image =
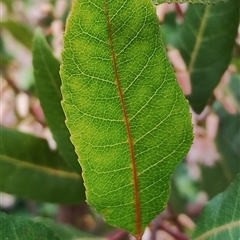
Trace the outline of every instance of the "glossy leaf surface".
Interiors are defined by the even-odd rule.
[[[35,34],[33,44],[33,59],[34,73],[38,96],[40,100],[49,128],[50,127],[51,131],[59,149],[63,156],[72,166],[75,171],[80,173],[81,171],[74,148],[70,140],[70,134],[65,124],[65,116],[61,106],[62,95],[60,89],[61,84],[61,80],[59,75],[60,65],[59,61],[53,56],[52,52],[39,28]]]
[[[0,131],[1,135],[0,154],[0,162],[1,166],[0,177],[0,191],[40,201],[63,203],[74,203],[81,202],[85,198],[81,175],[72,170],[72,167],[64,159],[60,157],[58,153],[50,150],[46,141],[46,140],[14,130],[1,127]]]
[[[197,227],[191,239],[200,240],[208,240],[231,239],[238,239],[240,230],[240,220],[239,216],[240,208],[240,175],[238,175],[235,180],[225,191],[214,198],[206,205],[200,218],[198,222]]]
[[[230,62],[232,50],[235,42],[239,20],[240,4],[239,0],[229,0],[228,2],[205,6],[199,5],[189,5],[187,12],[185,16],[185,20],[178,33],[173,43],[180,51],[187,65],[188,70],[190,74],[192,87],[192,93],[188,97],[188,98],[193,109],[198,113],[202,111],[208,102],[211,95],[214,89],[220,81],[222,75],[227,68]]]
[[[85,182],[87,201],[101,213],[110,224],[123,228],[140,237],[146,226],[153,218],[165,208],[169,193],[169,183],[172,172],[188,151],[192,141],[192,134],[191,117],[189,113],[189,107],[177,82],[171,66],[167,59],[161,38],[158,21],[154,6],[148,1],[144,0],[122,1],[86,1],[74,1],[73,10],[68,20],[64,43],[63,62],[61,74],[63,84],[62,91],[64,100],[63,105],[67,118],[67,123],[83,169],[83,175]]]

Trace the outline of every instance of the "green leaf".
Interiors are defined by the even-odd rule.
[[[240,225],[240,215],[239,217],[240,209],[240,175],[238,175],[233,183],[222,193],[218,195],[214,198],[206,205],[198,222],[196,230],[193,234],[192,239],[197,240],[208,240],[231,239],[239,239]]]
[[[36,240],[34,239],[43,240],[60,240],[60,238],[47,226],[42,223],[38,222],[35,222],[29,219],[22,217],[9,216],[2,212],[0,212],[0,239],[5,240],[9,239],[10,240]]]
[[[211,95],[214,89],[219,82],[223,73],[224,73],[230,63],[232,50],[235,42],[239,21],[239,16],[240,0],[229,0],[228,2],[215,5],[201,6],[203,5],[190,5],[185,16],[185,20],[178,33],[173,44],[179,49],[187,65],[188,70],[190,74],[192,87],[192,93],[188,97],[193,109],[198,113],[202,111],[208,102]]]
[[[215,4],[221,2],[232,1],[230,0],[152,0],[153,3],[157,5],[163,3],[190,3],[194,4],[198,3],[205,4]]]
[[[7,7],[8,11],[12,12],[13,5],[13,1],[15,0],[0,0],[0,2],[4,3]]]
[[[210,166],[200,165],[201,175],[201,179],[200,183],[201,185],[201,189],[205,191],[208,195],[209,199],[213,198],[215,196],[225,190],[233,180],[236,175],[232,172],[229,168],[225,159],[220,159],[212,166]],[[230,158],[226,159],[229,161],[235,162],[236,169],[239,169],[238,163],[234,161]],[[214,179],[214,181],[211,180]]]
[[[7,21],[1,22],[1,26],[7,29],[13,36],[16,39],[25,46],[30,49],[32,45],[32,41],[33,35],[32,29],[29,28],[29,25],[27,25],[23,23],[11,20],[9,20]]]
[[[0,46],[1,62],[1,68],[3,68],[3,69],[7,67],[8,63],[9,65],[10,63],[13,59],[13,58],[12,54],[8,51],[9,50],[5,48],[5,42],[2,36],[0,36]]]
[[[170,63],[167,59],[163,45],[158,21],[153,4],[147,0],[115,1],[98,0],[92,1],[85,0],[74,2],[72,12],[68,20],[64,42],[63,65],[61,69],[63,101],[63,107],[67,117],[67,123],[78,155],[82,166],[88,203],[95,207],[104,217],[111,224],[127,230],[139,238],[147,224],[165,208],[169,193],[169,184],[171,175],[175,167],[187,153],[192,142],[192,128],[189,107],[178,84]]]
[[[58,153],[50,150],[46,141],[46,140],[30,135],[13,130],[1,127],[0,131],[1,135],[0,154],[0,163],[1,167],[0,176],[0,191],[40,201],[63,203],[76,203],[84,200],[84,190],[81,176],[72,169],[68,162],[61,158]]]
[[[173,12],[167,13],[164,17],[164,23],[161,25],[161,29],[163,41],[165,46],[170,44],[172,38],[175,37],[178,25],[177,24],[177,13],[172,11]]]
[[[90,234],[83,232],[80,231],[68,225],[58,223],[48,218],[38,217],[33,219],[36,220],[34,221],[41,222],[48,226],[59,236],[61,236],[61,240],[69,240],[86,239],[91,240],[89,239],[100,240],[104,240],[107,238],[100,238]]]
[[[175,212],[180,213],[187,212],[186,206],[190,203],[194,202],[196,201],[196,197],[199,191],[199,190],[196,185],[196,184],[190,175],[189,172],[187,164],[184,160],[177,167],[174,172],[172,176],[171,183],[171,190],[169,199],[169,203],[171,207]]]
[[[61,106],[62,95],[60,89],[61,84],[61,80],[59,74],[60,64],[58,60],[53,56],[52,52],[45,39],[40,29],[38,29],[35,34],[33,42],[33,59],[34,73],[37,91],[48,125],[50,128],[59,150],[63,157],[72,165],[74,170],[80,173],[81,171],[74,148],[70,140],[70,134],[65,124],[65,116]]]

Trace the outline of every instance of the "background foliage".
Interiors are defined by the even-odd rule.
[[[108,226],[101,217],[84,202],[85,194],[81,176],[81,169],[77,163],[74,148],[69,139],[69,133],[64,123],[64,116],[60,103],[61,97],[59,89],[60,85],[59,70],[61,60],[62,38],[66,19],[72,2],[66,0],[38,1],[1,0],[2,13],[0,45],[1,57],[1,128],[0,169],[1,212],[1,221],[7,224],[10,228],[12,224],[22,229],[22,224],[29,226],[30,234],[39,234],[34,231],[41,231],[40,235],[47,239],[74,239],[79,238],[84,239],[129,239],[128,233]],[[171,182],[171,193],[168,206],[151,224],[144,235],[145,239],[189,239],[195,229],[195,224],[199,223],[192,239],[202,239],[201,234],[208,230],[201,224],[211,208],[215,210],[216,206],[226,206],[223,201],[228,201],[231,207],[235,206],[236,213],[240,211],[234,192],[239,186],[239,176],[235,181],[222,195],[215,196],[226,189],[234,180],[240,171],[239,153],[240,143],[240,128],[239,124],[240,106],[239,88],[240,84],[240,38],[237,28],[239,24],[239,0],[230,0],[227,2],[204,6],[197,4],[188,6],[183,4],[163,5],[157,7],[164,43],[176,72],[179,83],[190,102],[192,109],[195,136],[194,143],[188,155],[175,170]],[[239,224],[230,224],[238,219],[236,214],[236,219],[226,220],[222,219],[211,228],[218,228],[220,224],[226,224],[233,237],[235,231],[239,231]],[[202,214],[199,219],[205,203],[213,198]],[[0,234],[6,234],[7,228],[1,226]],[[42,28],[35,33],[37,27]],[[64,226],[63,222],[72,226]]]

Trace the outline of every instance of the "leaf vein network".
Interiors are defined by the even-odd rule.
[[[85,112],[81,111],[77,105],[74,105],[82,115],[86,116],[93,119],[98,119],[103,121],[116,122],[124,122],[124,120],[120,119],[113,119],[105,118],[97,116],[94,116]]]

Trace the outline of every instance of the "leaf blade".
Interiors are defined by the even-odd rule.
[[[218,195],[214,198],[206,205],[200,218],[196,229],[192,237],[197,240],[204,240],[227,239],[231,236],[231,239],[236,239],[239,237],[240,223],[239,219],[240,205],[240,196],[239,192],[240,182],[240,175],[238,175],[232,184],[222,193]]]
[[[29,25],[19,22],[12,20],[6,20],[8,21],[1,22],[1,26],[7,29],[13,36],[15,38],[26,47],[29,49],[31,49],[32,45],[32,41],[33,35],[32,29],[29,28]]]
[[[217,194],[224,191],[230,183],[232,183],[237,175],[240,171],[239,153],[240,143],[240,130],[239,126],[240,112],[239,108],[240,104],[240,95],[239,91],[240,81],[240,74],[233,74],[228,85],[224,86],[223,89],[228,93],[227,97],[231,99],[236,102],[231,104],[236,108],[236,114],[229,114],[224,107],[224,103],[215,102],[213,108],[219,118],[219,125],[217,135],[215,140],[216,142],[216,146],[220,154],[220,158],[213,166],[209,167],[201,166],[202,176],[202,181],[201,181],[203,189],[209,196],[211,198]],[[213,179],[215,179],[214,183],[210,184],[208,183]]]
[[[75,240],[79,239],[98,240],[106,240],[106,238],[101,238],[79,230],[69,225],[64,224],[56,222],[51,219],[42,217],[37,217],[33,219],[35,222],[39,222],[44,224],[52,229],[56,235],[61,236],[61,240]]]
[[[22,217],[9,216],[6,214],[2,212],[0,212],[0,218],[1,222],[0,229],[0,238],[3,239],[10,239],[14,240],[23,239],[30,239],[59,240],[60,238],[53,232],[51,228],[39,222],[35,222],[29,219]]]
[[[40,100],[48,125],[50,128],[59,150],[62,155],[66,160],[70,162],[76,172],[81,173],[80,166],[77,161],[77,156],[75,152],[74,147],[70,141],[70,134],[65,124],[65,116],[63,111],[61,105],[62,96],[60,91],[61,81],[59,74],[60,64],[58,60],[53,56],[52,52],[39,28],[35,34],[33,41],[33,59],[34,73],[38,96]]]
[[[237,33],[237,29],[239,22],[239,10],[240,6],[238,0],[234,0],[224,3],[220,3],[214,6],[212,5],[207,6],[195,5],[190,5],[188,8],[183,25],[180,28],[172,44],[179,49],[186,63],[188,72],[190,73],[192,88],[192,93],[187,96],[193,109],[199,114],[207,104],[212,94],[213,90],[219,82],[223,74],[229,65],[232,51]]]
[[[100,212],[110,224],[126,229],[139,237],[148,223],[164,208],[168,197],[170,176],[175,166],[184,156],[188,150],[192,140],[192,128],[188,106],[177,83],[172,69],[166,57],[161,39],[158,22],[153,5],[146,1],[94,1],[75,1],[72,12],[68,20],[64,43],[63,64],[61,68],[63,102],[63,106],[67,119],[67,125],[71,133],[71,139],[74,144],[82,166],[88,202]],[[162,174],[152,171],[156,165]],[[169,140],[169,135],[176,136],[176,141]],[[167,142],[169,147],[168,151],[162,146]],[[139,194],[140,210],[136,202]],[[146,181],[145,176],[151,176],[150,181]],[[169,163],[163,161],[170,156]],[[160,196],[153,193],[161,192]],[[156,109],[162,113],[157,114]],[[139,190],[135,187],[139,184]],[[161,99],[165,100],[163,105]]]
[[[58,153],[50,150],[46,141],[46,140],[30,135],[19,132],[18,131],[1,127],[1,139],[5,139],[1,142],[0,153],[0,158],[1,166],[0,177],[1,181],[0,187],[1,191],[20,196],[42,201],[65,203],[76,203],[84,200],[84,189],[82,183],[82,179],[80,175],[72,170],[70,166],[60,157]]]

